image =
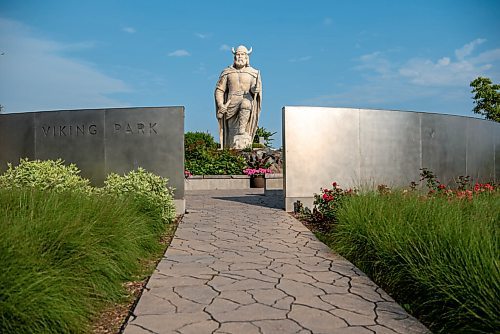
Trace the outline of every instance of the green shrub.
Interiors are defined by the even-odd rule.
[[[185,169],[195,175],[222,175],[241,174],[246,165],[245,159],[235,151],[226,149],[222,150],[218,150],[218,145],[210,134],[199,132],[189,132],[185,134]]]
[[[171,223],[175,217],[175,208],[173,200],[173,192],[172,188],[167,187],[168,180],[148,172],[142,168],[139,168],[123,176],[113,173],[109,174],[102,189],[103,193],[115,195],[121,198],[126,197],[132,198],[137,204],[141,211],[148,214],[152,217],[161,217],[161,221]]]
[[[201,149],[216,149],[218,146],[213,137],[213,136],[208,133],[200,132],[186,132],[184,138],[186,152],[195,152]]]
[[[336,213],[337,223],[331,234],[323,236],[334,249],[351,261],[379,284],[397,300],[426,324],[432,331],[440,333],[493,333],[500,328],[498,305],[500,298],[499,242],[500,230],[500,200],[498,192],[483,191],[471,198],[466,197],[451,199],[445,196],[424,197],[416,193],[404,193],[396,191],[380,194],[370,193],[345,197]]]
[[[133,201],[129,199],[110,196],[83,196],[76,192],[65,192],[43,191],[32,188],[22,188],[0,189],[0,277],[0,333],[86,333],[93,318],[105,303],[123,300],[127,296],[122,284],[126,281],[137,279],[137,275],[143,275],[139,259],[148,259],[162,251],[159,242],[159,233],[153,233],[155,222],[149,216],[139,213]]]
[[[36,160],[21,159],[19,165],[15,166],[9,163],[8,168],[0,177],[0,187],[6,188],[23,187],[31,187],[41,190],[68,191],[78,191],[84,193],[88,193],[93,192],[89,180],[85,179],[80,176],[80,171],[75,164],[64,165],[64,161],[60,159],[55,161],[51,160],[42,161]]]
[[[272,138],[271,137],[277,133],[275,132],[271,132],[266,129],[263,127],[257,127],[256,133],[253,140],[253,143],[259,143],[259,138],[262,137],[263,137],[265,142],[264,145],[266,147],[270,147],[271,145],[271,141],[275,140]]]

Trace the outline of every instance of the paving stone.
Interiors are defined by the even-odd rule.
[[[155,333],[172,333],[185,326],[190,324],[194,324],[199,322],[203,322],[211,320],[208,315],[204,312],[200,312],[198,313],[176,314],[148,315],[143,315],[131,321],[130,323],[148,330]],[[126,333],[128,334],[128,329],[126,329]]]
[[[287,319],[285,320],[270,320],[258,321],[252,322],[260,328],[262,334],[290,333],[297,333],[304,329],[295,322],[291,320]]]
[[[356,295],[348,294],[328,294],[330,295],[321,296],[322,300],[332,305],[342,309],[355,312],[366,315],[371,316],[373,312],[374,304],[365,300],[360,297]]]
[[[219,323],[216,322],[212,320],[206,320],[208,321],[204,321],[191,324],[185,326],[179,329],[178,330],[179,333],[184,334],[210,334],[214,332],[219,326]],[[168,326],[168,324],[165,325]]]
[[[293,320],[300,324],[304,327],[310,330],[314,333],[332,333],[335,329],[348,327],[348,325],[345,321],[338,317],[328,312],[321,310],[313,308],[300,305],[292,305],[292,311],[288,314],[288,318]]]
[[[283,291],[289,295],[296,296],[316,296],[325,294],[324,291],[309,284],[286,279],[281,279],[279,284],[276,286]]]
[[[312,308],[320,309],[324,311],[330,311],[336,308],[336,307],[321,300],[321,296],[307,295],[300,295],[302,296],[297,296],[294,302],[294,304],[299,305],[303,305],[308,306]]]
[[[138,304],[135,308],[133,313],[137,316],[150,314],[149,315],[157,314],[176,313],[176,306],[169,301],[153,294],[149,291],[144,291]]]
[[[351,326],[359,326],[376,325],[375,318],[377,317],[374,310],[371,315],[361,314],[355,312],[342,309],[336,309],[329,312],[335,315],[344,320]]]
[[[211,314],[225,313],[226,312],[233,311],[242,306],[241,304],[228,299],[217,298],[209,305],[205,308],[205,311]]]
[[[203,285],[199,286],[182,286],[174,287],[174,292],[178,294],[181,298],[196,302],[197,303],[206,305],[210,304],[213,300],[219,293],[211,287],[207,285]]]
[[[275,289],[261,289],[257,290],[249,290],[246,292],[250,293],[257,302],[267,305],[272,306],[278,301],[288,296],[283,292],[281,290]]]
[[[277,319],[285,319],[287,311],[278,309],[265,305],[257,303],[248,305],[244,305],[239,308],[232,311],[222,313],[212,314],[213,318],[219,322],[240,321],[248,321],[250,322],[258,320]]]
[[[228,322],[221,324],[221,327],[213,333],[222,334],[234,334],[239,333],[244,334],[242,333],[249,334],[262,334],[257,326],[249,322]]]

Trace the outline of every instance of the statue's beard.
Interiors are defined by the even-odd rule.
[[[242,59],[238,60],[235,60],[234,63],[235,67],[240,68],[245,67],[247,64],[246,60]]]

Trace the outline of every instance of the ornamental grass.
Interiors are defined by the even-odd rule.
[[[442,188],[443,196],[420,195],[415,192],[393,191],[366,193],[345,197],[335,212],[336,222],[330,232],[318,235],[335,250],[351,261],[380,285],[411,313],[415,315],[435,333],[494,333],[500,328],[500,259],[499,237],[500,233],[500,193],[496,191],[479,191],[470,196],[459,193],[450,197]]]

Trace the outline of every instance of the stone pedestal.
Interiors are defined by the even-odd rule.
[[[244,149],[252,145],[252,139],[250,135],[248,134],[239,134],[234,136],[233,145],[232,143],[232,148],[237,149]]]

